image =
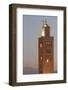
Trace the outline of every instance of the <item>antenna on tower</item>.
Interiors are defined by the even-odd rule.
[[[44,26],[44,20],[41,21]]]
[[[45,18],[46,19],[42,20],[43,25],[47,24],[47,19]]]
[[[47,20],[46,17],[44,22],[46,23],[44,24],[47,24]]]

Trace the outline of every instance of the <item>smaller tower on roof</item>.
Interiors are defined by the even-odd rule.
[[[46,21],[43,21],[42,31],[41,35],[42,37],[46,37],[50,35],[49,29],[49,25],[47,23],[47,19],[44,20]]]

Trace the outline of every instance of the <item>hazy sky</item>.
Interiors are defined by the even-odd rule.
[[[50,27],[50,35],[53,36],[54,36],[54,68],[56,72],[56,69],[57,65],[56,67],[57,63],[56,65],[57,57],[57,17],[55,16],[43,16],[29,15],[25,15],[23,16],[24,22],[23,20],[24,24],[24,29],[23,27],[24,36],[23,34],[24,39],[24,43],[23,41],[24,45],[24,56],[23,60],[24,64],[23,66],[24,70],[24,74],[29,73],[29,74],[32,73],[38,73],[38,38],[41,37],[41,34],[43,22],[42,21],[46,19],[47,19],[47,22]]]

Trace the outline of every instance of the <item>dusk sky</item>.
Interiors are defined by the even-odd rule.
[[[27,74],[38,73],[38,38],[41,37],[42,27],[43,23],[43,19],[44,21],[46,19],[48,24],[50,27],[50,35],[54,37],[54,69],[56,72],[57,66],[57,16],[43,16],[29,15],[25,15],[23,16],[24,22],[23,20],[24,24],[24,29],[23,27],[24,36],[23,34],[24,39],[24,43],[23,41],[24,47],[23,46],[24,50],[24,54],[23,63],[24,61],[23,68],[24,72],[22,73]]]

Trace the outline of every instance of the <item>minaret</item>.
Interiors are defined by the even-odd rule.
[[[38,44],[38,48],[39,46],[38,50],[39,52],[38,51],[39,61],[39,73],[54,73],[54,39],[51,35],[50,37],[50,28],[48,24],[47,23],[46,21],[45,23],[43,23],[41,36],[38,41],[39,41]]]

